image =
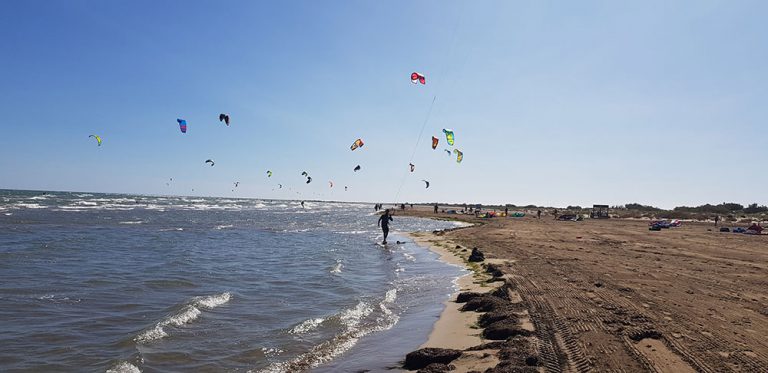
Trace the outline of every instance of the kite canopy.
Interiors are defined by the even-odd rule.
[[[359,171],[360,169],[361,171],[361,167],[362,166],[358,165],[352,170],[355,172]]]
[[[414,172],[415,168],[415,165],[411,163],[409,163],[410,171],[410,172]]]
[[[425,77],[424,75],[417,72],[413,72],[411,75],[411,80],[413,84],[415,84],[419,83],[423,85],[425,84]]]
[[[358,138],[358,139],[354,141],[350,148],[353,151],[357,149],[359,147],[363,147],[364,143],[362,140]]]
[[[448,149],[444,149],[444,150],[450,158],[451,155],[451,151]]]
[[[100,136],[96,135],[90,135],[89,138],[95,138],[97,142],[98,146],[101,146],[102,142],[102,140]]]
[[[333,188],[334,185],[332,181],[329,181],[330,188]]]
[[[425,180],[421,180],[424,182],[425,182],[425,190],[427,187],[428,189],[430,185],[429,181]]]
[[[209,159],[208,159],[203,163],[210,163],[210,166],[213,167],[215,163],[213,160]]]
[[[278,184],[280,190],[281,188],[282,190],[282,184]]]
[[[346,187],[345,185],[344,190],[347,191],[348,189],[347,185]]]
[[[453,130],[449,129],[444,129],[442,130],[446,137],[446,139],[449,145],[452,146],[454,145],[454,134]]]
[[[308,173],[305,171],[304,171],[300,174],[303,176],[308,177]]]
[[[271,170],[267,170],[266,173],[268,177],[271,177],[272,176],[272,172]]]
[[[439,141],[439,139],[438,138],[433,136],[432,139],[432,149],[435,150],[438,145]]]
[[[240,182],[234,182],[235,189],[236,188],[238,187]]]
[[[312,179],[311,177],[307,176],[307,179],[306,184],[307,184],[311,183]]]
[[[186,120],[177,118],[177,121],[180,127],[180,131],[183,133],[186,133],[187,131],[187,124]]]
[[[219,115],[219,118],[220,122],[224,122],[228,127],[230,123],[230,118],[228,114],[223,114],[223,113]]]
[[[454,152],[457,156],[457,160],[456,158],[457,163],[461,163],[463,159],[463,152],[457,149],[454,149]]]

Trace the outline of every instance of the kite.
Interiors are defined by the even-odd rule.
[[[432,149],[435,150],[439,142],[439,140],[438,138],[433,136],[432,139]]]
[[[421,83],[423,86],[425,83],[425,77],[424,75],[417,72],[413,72],[411,75],[411,80],[413,84]]]
[[[454,152],[457,156],[457,160],[456,158],[457,163],[461,163],[463,159],[463,152],[457,149],[454,149]]]
[[[282,184],[278,184],[280,190],[281,188],[282,190]]]
[[[272,175],[272,171],[268,170],[266,173],[268,177],[271,177]]]
[[[344,189],[346,192],[348,187],[346,186],[345,186]]]
[[[442,130],[446,137],[446,139],[449,145],[452,146],[454,145],[454,134],[453,130],[449,129],[444,129]]]
[[[364,146],[364,142],[360,139],[358,137],[358,139],[354,141],[350,148],[353,151],[360,147],[360,148]]]
[[[306,184],[307,184],[311,183],[312,179],[311,177],[307,176],[307,179]]]
[[[95,138],[98,144],[98,146],[101,146],[102,142],[101,137],[97,135],[90,135],[89,138]]]
[[[421,180],[426,183],[425,189],[428,188],[429,188],[430,184],[430,182],[426,180]]]
[[[235,182],[234,185],[236,189],[238,187],[240,182]]]
[[[332,181],[329,181],[330,188],[333,188],[334,185]]]
[[[304,171],[300,174],[303,176],[307,177],[309,176],[307,172],[305,171]]]
[[[360,169],[361,171],[361,167],[362,166],[358,165],[352,170],[355,172],[359,171]]]
[[[183,133],[186,133],[187,131],[187,124],[186,120],[182,119],[177,119],[177,121],[180,127],[180,131]]]
[[[213,160],[209,159],[208,159],[203,163],[210,163],[211,165],[211,167],[213,167],[215,163]]]
[[[451,155],[451,151],[448,149],[444,149],[444,150],[450,158]]]
[[[414,172],[415,168],[415,165],[411,163],[409,163],[410,168],[410,172]]]
[[[219,115],[219,118],[220,122],[224,122],[228,127],[230,123],[230,118],[228,114],[223,114],[223,113]]]

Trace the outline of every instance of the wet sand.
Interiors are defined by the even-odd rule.
[[[481,225],[450,231],[440,235],[426,234],[416,238],[422,244],[427,244],[458,261],[469,253],[454,249],[456,244],[467,249],[478,247],[489,261],[500,263],[511,298],[524,307],[520,321],[536,331],[528,338],[536,348],[537,365],[528,367],[546,371],[595,371],[722,372],[727,371],[768,372],[768,273],[768,237],[717,232],[711,224],[686,223],[681,227],[654,232],[647,229],[647,221],[610,219],[561,222],[545,216],[540,220],[531,217],[479,219],[472,216],[437,214],[418,208],[397,214],[456,219]],[[457,311],[460,305],[450,302],[425,346],[465,349],[470,345],[488,342],[479,337],[481,330],[476,324],[478,313]],[[488,357],[498,352],[492,349],[481,352],[469,351],[453,363],[459,372],[473,370],[484,371],[495,363]],[[492,289],[478,276],[461,281],[462,292]]]

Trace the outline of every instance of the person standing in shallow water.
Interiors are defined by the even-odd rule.
[[[382,244],[387,244],[387,240],[389,229],[388,225],[390,221],[393,221],[393,219],[389,213],[389,209],[386,209],[379,219],[377,225],[381,227],[383,232],[383,236],[384,236]]]

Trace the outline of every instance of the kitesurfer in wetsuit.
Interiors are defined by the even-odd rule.
[[[386,209],[379,219],[377,225],[381,227],[383,232],[383,236],[384,236],[382,244],[387,244],[387,238],[389,230],[388,225],[390,221],[393,221],[393,219],[389,213],[389,209]]]

